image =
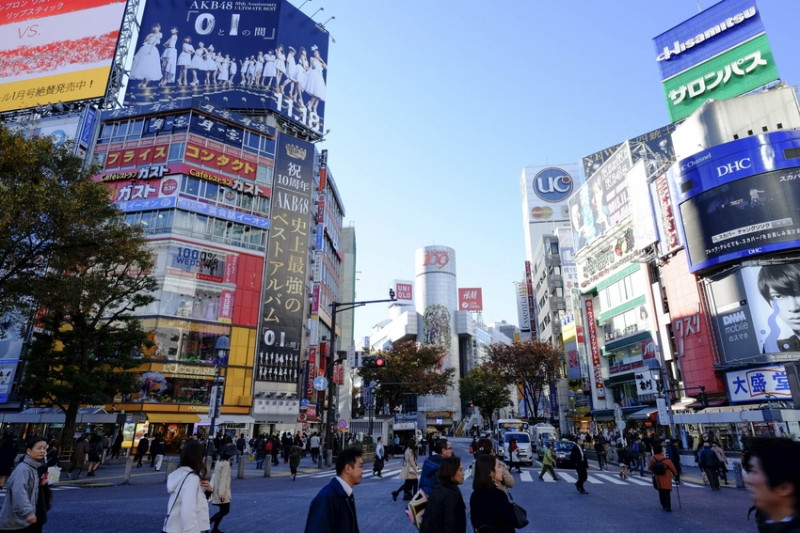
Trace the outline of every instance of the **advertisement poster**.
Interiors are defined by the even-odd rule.
[[[264,284],[261,323],[259,330],[259,345],[255,373],[255,381],[297,383],[300,373],[300,360],[307,293],[309,242],[311,227],[311,198],[314,181],[314,145],[282,134],[278,139],[278,151],[275,164],[275,177],[273,187],[271,223],[264,275]]]
[[[187,0],[171,2],[147,2],[130,72],[130,80],[124,101],[126,105],[139,105],[165,101],[179,102],[199,96],[215,105],[244,112],[274,111],[317,134],[323,134],[326,89],[329,34],[322,27],[287,1],[263,2],[246,0],[234,2],[197,2]]]
[[[105,93],[126,6],[126,0],[32,0],[3,2],[0,6],[2,17],[0,24],[0,112],[56,103],[101,97]]]

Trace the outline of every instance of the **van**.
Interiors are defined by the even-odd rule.
[[[556,429],[552,425],[544,423],[540,423],[533,425],[530,429],[531,437],[538,456],[541,459],[544,453],[544,446],[546,441],[553,441],[558,440],[558,434]]]
[[[533,465],[533,451],[530,436],[527,432],[522,432],[506,431],[500,436],[500,440],[498,444],[497,454],[501,459],[509,463],[511,462],[509,447],[511,439],[516,438],[519,456],[519,462],[524,464]]]

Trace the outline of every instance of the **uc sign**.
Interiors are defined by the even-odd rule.
[[[562,169],[554,167],[549,167],[538,172],[534,178],[532,186],[534,191],[538,197],[547,202],[556,203],[567,199],[570,195],[573,189],[573,181],[570,175]]]

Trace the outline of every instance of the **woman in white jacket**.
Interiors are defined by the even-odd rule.
[[[219,526],[222,520],[230,512],[231,492],[231,465],[233,458],[239,455],[240,453],[236,445],[232,443],[226,445],[224,449],[220,460],[215,467],[211,483],[213,485],[212,504],[218,506],[220,510],[211,517],[210,522],[213,526],[210,533],[220,533]]]
[[[205,447],[198,441],[191,439],[185,442],[181,452],[179,468],[169,475],[167,481],[167,486],[170,497],[167,508],[168,512],[163,529],[164,533],[199,533],[208,531],[210,527],[209,513],[207,501],[213,490],[212,485],[206,480],[207,472],[204,462]]]

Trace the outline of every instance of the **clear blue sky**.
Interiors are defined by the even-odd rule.
[[[556,1],[514,0],[481,1],[475,0],[311,0],[301,10],[318,21],[325,24],[333,38],[328,59],[326,122],[331,131],[320,147],[329,149],[329,165],[346,205],[345,225],[355,225],[358,251],[357,300],[385,298],[392,279],[413,279],[415,249],[432,244],[449,246],[456,250],[459,287],[483,287],[484,322],[505,320],[518,324],[513,281],[521,279],[525,257],[519,184],[523,166],[580,162],[581,157],[669,123],[651,38],[676,25],[715,3],[709,0],[573,0]],[[782,79],[793,85],[798,83],[798,31],[800,0],[758,0],[759,7]],[[356,309],[356,341],[369,334],[372,325],[388,317],[383,304]]]

